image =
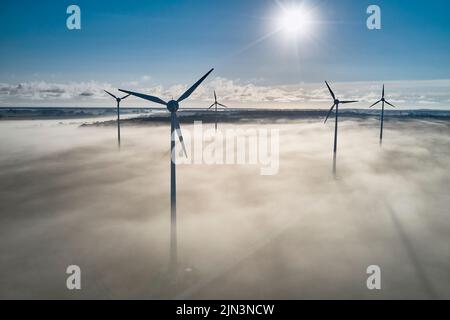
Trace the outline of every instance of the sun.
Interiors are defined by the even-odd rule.
[[[307,35],[311,32],[311,28],[313,23],[313,19],[312,12],[306,8],[302,6],[295,7],[283,8],[278,19],[278,29],[284,32],[288,35],[292,36]]]

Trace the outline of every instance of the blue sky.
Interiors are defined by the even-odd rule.
[[[359,93],[368,98],[381,82],[392,82],[398,102],[414,103],[403,96],[407,93],[399,90],[399,81],[416,86],[425,83],[436,96],[429,97],[423,87],[413,88],[423,92],[416,100],[430,101],[430,108],[437,102],[441,108],[450,105],[446,80],[450,78],[450,20],[450,2],[446,0],[415,1],[411,0],[336,0],[277,1],[288,8],[292,1],[314,11],[314,23],[306,36],[287,37],[280,32],[273,34],[275,21],[280,16],[280,7],[276,0],[215,0],[83,1],[3,1],[0,13],[1,40],[0,61],[0,105],[59,103],[77,105],[73,92],[87,91],[82,105],[108,103],[106,97],[100,97],[102,85],[108,88],[124,87],[162,94],[176,94],[212,67],[216,69],[210,80],[216,85],[226,87],[225,98],[233,100],[232,92],[240,92],[239,104],[249,105],[258,103],[258,96],[246,101],[246,95],[260,95],[262,101],[307,105],[310,101],[302,95],[284,101],[275,94],[286,94],[298,87],[300,91],[315,90],[322,93],[321,82],[326,79],[336,83],[346,97],[358,94],[351,88],[362,82],[368,91]],[[382,30],[371,31],[366,28],[366,9],[371,4],[380,5],[382,15]],[[73,31],[66,29],[66,8],[71,4],[77,4],[81,8],[82,30]],[[200,92],[197,97],[198,103],[206,99],[208,92]],[[53,92],[50,96],[40,93]],[[67,95],[56,93],[66,91]],[[263,94],[270,91],[270,97]]]

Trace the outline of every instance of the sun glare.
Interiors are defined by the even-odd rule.
[[[293,7],[291,8],[283,8],[278,20],[278,28],[282,31],[291,36],[306,35],[311,31],[312,21],[313,23],[312,15],[310,11],[303,7]]]

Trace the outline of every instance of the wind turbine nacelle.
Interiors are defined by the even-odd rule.
[[[341,102],[337,99],[335,99],[334,102],[335,105],[337,105]]]
[[[116,101],[119,102],[121,101],[121,98],[116,98]]]
[[[176,112],[179,108],[179,103],[177,101],[173,100],[172,100],[167,103],[167,109],[171,112]]]

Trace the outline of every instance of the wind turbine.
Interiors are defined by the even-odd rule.
[[[177,265],[177,244],[176,221],[176,175],[175,130],[182,146],[184,154],[187,158],[186,150],[177,114],[179,107],[179,103],[188,98],[207,77],[214,69],[212,69],[193,85],[176,100],[171,100],[167,102],[157,97],[120,89],[118,90],[134,96],[166,106],[167,110],[171,113],[171,163],[170,165],[171,171],[171,238],[170,249],[171,271],[176,273]]]
[[[120,102],[130,96],[130,94],[127,95],[121,98],[120,98],[105,90],[104,91],[115,99],[117,103],[117,120],[118,138],[118,145],[120,149],[121,138],[120,133]]]
[[[215,107],[215,131],[217,131],[217,116],[218,106],[220,106],[227,109],[228,107],[218,102],[217,99],[216,91],[214,89],[214,97],[215,101],[214,102],[207,110],[209,110],[213,107]]]
[[[335,113],[335,133],[334,137],[333,168],[333,174],[336,174],[336,165],[337,143],[338,127],[339,105],[342,104],[346,104],[358,102],[359,101],[341,101],[337,99],[334,93],[330,87],[327,81],[325,81],[326,84],[331,95],[333,99],[333,105],[327,114],[324,123],[326,123],[330,115],[334,108],[336,108]]]
[[[380,133],[380,147],[382,144],[383,136],[384,118],[385,103],[389,105],[394,108],[396,108],[395,106],[388,102],[385,98],[385,87],[383,83],[382,96],[382,98],[378,101],[371,105],[369,108],[371,108],[378,104],[378,103],[382,102],[381,116],[380,120],[381,124]]]

